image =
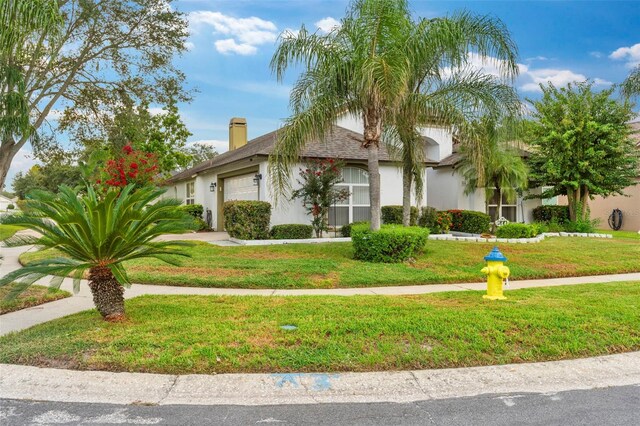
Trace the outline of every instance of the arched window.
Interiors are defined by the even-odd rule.
[[[363,169],[355,167],[345,167],[342,171],[343,181],[334,187],[337,189],[347,189],[350,194],[349,198],[343,202],[337,203],[329,209],[329,226],[342,226],[354,222],[370,220],[369,180],[369,175],[367,171]]]

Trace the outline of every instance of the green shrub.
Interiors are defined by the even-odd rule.
[[[432,234],[445,234],[449,232],[452,224],[452,217],[450,213],[446,211],[438,211],[432,207],[423,207],[418,221],[418,226],[429,228]]]
[[[207,223],[206,221],[199,217],[195,217],[197,218],[194,218],[194,222],[195,222],[198,228],[197,227],[197,231],[207,231],[211,230],[211,229]]]
[[[403,213],[403,207],[396,205],[390,205],[381,207],[381,219],[384,224],[398,224],[402,225]],[[414,206],[410,206],[410,225],[413,226],[417,225],[418,217],[418,209]]]
[[[305,239],[312,238],[313,229],[313,225],[293,224],[274,225],[271,230],[271,238],[276,239]]]
[[[593,233],[599,224],[599,220],[581,219],[583,220],[568,221],[563,224],[564,231],[568,232],[583,233]]]
[[[342,226],[340,230],[342,238],[343,237],[351,237],[352,227],[358,225],[362,225],[367,224],[365,225],[370,226],[369,222],[363,221],[359,221],[361,222],[355,222],[345,225]]]
[[[353,226],[351,234],[354,250],[354,258],[360,260],[371,262],[395,263],[405,261],[413,257],[424,250],[426,244],[428,239],[429,231],[427,228],[415,227],[405,227],[398,225],[383,225],[379,231],[371,231],[368,226],[363,224]]]
[[[184,212],[189,214],[197,219],[199,218],[202,219],[204,210],[203,206],[200,204],[192,204],[190,205],[184,205],[180,207]]]
[[[480,234],[489,232],[490,228],[491,220],[488,214],[480,212],[468,210],[448,210],[452,217],[451,231],[461,232],[475,234]]]
[[[12,204],[8,204],[7,206],[7,210],[14,210],[15,208],[16,207]]]
[[[19,209],[23,212],[26,212],[28,209],[27,205],[27,201],[23,199],[20,199],[16,201],[16,204],[18,208]]]
[[[556,205],[542,205],[533,209],[532,214],[535,222],[549,223],[553,221],[557,222],[559,224],[563,224],[569,220],[569,210],[568,206]]]
[[[271,206],[268,202],[258,201],[226,201],[223,206],[223,211],[225,227],[230,236],[235,238],[247,240],[268,239],[271,211]]]
[[[535,224],[509,223],[499,227],[498,228],[495,235],[499,238],[532,238],[538,235],[542,232],[541,227]]]

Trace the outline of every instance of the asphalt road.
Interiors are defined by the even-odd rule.
[[[389,403],[292,405],[268,406],[207,406],[173,405],[150,406],[44,402],[17,400],[0,400],[0,422],[1,426],[24,425],[111,425],[115,424],[146,425],[250,425],[258,424],[367,425],[559,425],[567,426],[578,425],[640,425],[640,385],[564,392],[552,394],[519,394],[487,395],[403,404]]]

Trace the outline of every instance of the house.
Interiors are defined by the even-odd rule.
[[[268,171],[268,158],[277,140],[278,130],[247,141],[247,121],[242,118],[231,118],[229,125],[229,151],[171,177],[166,183],[167,191],[164,197],[175,197],[187,204],[202,204],[206,213],[205,218],[215,230],[225,229],[221,206],[227,200],[257,200],[270,202],[272,206],[271,224],[309,223],[310,219],[300,201],[280,200],[274,204],[275,194],[269,184]],[[307,145],[301,155],[300,163],[292,169],[292,188],[298,187],[298,172],[308,158],[337,158],[343,160],[346,165],[343,171],[344,181],[340,186],[348,189],[351,195],[348,200],[330,208],[329,225],[338,227],[351,222],[369,220],[369,183],[367,171],[367,151],[361,147],[363,123],[356,117],[343,116],[331,130],[324,141],[313,141]],[[455,158],[453,136],[443,128],[431,127],[422,130],[425,154],[425,192],[420,205],[428,205],[441,209],[470,209],[485,212],[484,192],[480,189],[474,194],[464,196],[462,179],[455,171]],[[382,145],[379,154],[381,182],[381,205],[402,205],[402,170]],[[503,216],[519,221],[531,221],[531,208],[540,204],[540,200],[519,200],[516,205],[503,207]],[[416,200],[412,200],[412,205],[417,205]]]
[[[620,209],[623,215],[623,218],[621,230],[632,231],[640,231],[640,170],[639,168],[636,180],[637,184],[624,189],[624,196],[621,195],[606,197],[597,196],[589,202],[591,218],[600,220],[600,228],[604,229],[608,229],[608,219],[614,209]],[[640,151],[640,120],[629,124],[633,130],[632,137],[636,140],[638,149]]]

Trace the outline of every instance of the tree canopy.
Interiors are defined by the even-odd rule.
[[[135,104],[151,104],[168,105],[169,94],[178,102],[189,99],[181,88],[184,75],[171,64],[174,56],[182,52],[187,35],[187,21],[183,14],[172,9],[169,0],[71,0],[59,2],[43,0],[1,0],[0,21],[3,25],[2,38],[3,68],[6,63],[12,64],[11,72],[18,73],[23,85],[21,90],[2,84],[2,100],[10,93],[19,97],[15,102],[21,102],[28,113],[30,133],[14,127],[3,135],[1,148],[0,175],[0,187],[3,183],[12,159],[33,132],[39,132],[53,111],[62,111],[60,123],[71,122],[90,128],[96,128],[102,117],[114,116],[123,99],[129,99]],[[62,21],[60,30],[53,37],[50,25],[22,26],[22,21],[11,19],[14,14],[22,11],[28,21],[35,8],[55,5]],[[6,27],[11,37],[4,37]]]
[[[593,91],[593,82],[583,82],[556,88],[553,84],[541,85],[543,95],[540,100],[530,101],[533,111],[528,140],[533,152],[531,159],[532,180],[540,186],[550,186],[549,190],[543,192],[539,197],[547,198],[562,194],[568,197],[571,220],[587,219],[588,200],[597,195],[606,196],[624,193],[624,188],[634,184],[638,171],[638,150],[630,135],[631,129],[628,123],[634,116],[630,102],[612,99],[613,88],[599,92]]]

